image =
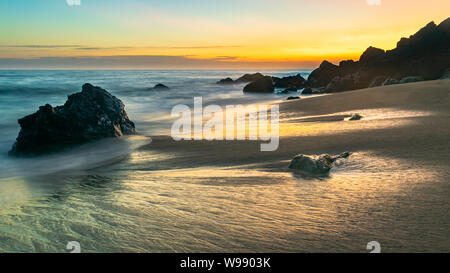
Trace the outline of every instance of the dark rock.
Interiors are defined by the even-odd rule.
[[[239,83],[253,82],[261,79],[265,77],[265,76],[258,72],[259,73],[250,74],[246,74],[239,78],[234,82]]]
[[[170,89],[170,88],[163,84],[159,83],[157,84],[152,88],[151,89],[161,90],[165,90]]]
[[[298,96],[290,96],[285,100],[296,100],[301,98]]]
[[[319,90],[314,88],[308,87],[307,87],[303,89],[301,93],[302,94],[319,94],[323,92]]]
[[[234,80],[233,80],[230,78],[224,78],[226,79],[222,79],[217,82],[217,84],[233,84],[235,83]]]
[[[391,85],[398,84],[399,82],[398,80],[391,78],[389,78],[385,80],[382,84],[382,86]]]
[[[345,152],[340,155],[333,156],[326,154],[318,156],[297,155],[291,162],[289,166],[290,169],[298,170],[312,174],[324,174],[328,173],[331,168],[333,167],[333,163],[337,160],[341,158],[348,158],[350,154],[349,152]]]
[[[95,87],[90,84],[84,84],[81,92],[70,95],[66,103],[62,106],[53,107],[49,104],[40,107],[36,113],[25,117],[19,120],[21,128],[16,142],[13,146],[10,155],[21,155],[45,153],[54,151],[93,140],[110,137],[119,137],[123,135],[136,134],[134,123],[128,117],[125,111],[125,107],[121,100],[113,96],[105,90],[99,87]]]
[[[355,89],[355,80],[352,75],[347,75],[342,77],[338,76],[332,79],[325,89],[325,92],[330,93],[346,91]]]
[[[369,63],[375,60],[378,60],[379,58],[384,56],[385,52],[384,50],[370,46],[370,47],[366,49],[364,53],[361,55],[359,60],[360,64],[364,64]]]
[[[277,88],[296,88],[296,89],[304,87],[306,81],[300,74],[296,74],[298,75],[292,76],[284,77],[280,79],[274,79],[276,89]]]
[[[450,17],[437,26],[434,22],[428,24],[413,35],[408,38],[403,38],[397,43],[397,47],[391,50],[385,51],[381,49],[370,47],[363,53],[357,62],[351,61],[341,61],[338,67],[326,61],[323,62],[318,69],[314,70],[309,77],[307,82],[307,86],[317,88],[326,88],[327,92],[343,91],[378,86],[384,83],[394,83],[391,79],[401,79],[413,75],[420,77],[424,80],[432,80],[441,78],[446,69],[450,67]],[[350,79],[350,75],[353,80],[353,85]],[[380,75],[385,77],[383,81]]]
[[[424,79],[420,76],[408,76],[410,77],[405,77],[400,80],[399,82],[400,84],[416,82],[423,81]]]
[[[263,93],[269,93],[274,92],[274,87],[272,79],[270,76],[264,76],[264,77],[245,86],[243,90],[244,92]]]
[[[360,120],[362,119],[362,116],[357,113],[356,113],[352,115],[349,120],[351,121]]]
[[[339,76],[341,72],[340,73],[339,67],[327,61],[323,61],[319,67],[313,71],[311,73],[308,78],[308,84],[312,87],[322,87],[328,85],[328,84],[331,80],[337,76]]]

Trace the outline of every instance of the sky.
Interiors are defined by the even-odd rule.
[[[241,0],[21,0],[1,0],[0,5],[0,69],[92,69],[96,68],[115,69],[160,69],[297,68],[314,68],[324,59],[334,62],[344,59],[357,59],[369,45],[385,49],[394,48],[400,37],[408,37],[432,20],[437,24],[449,17],[450,1],[444,0]]]

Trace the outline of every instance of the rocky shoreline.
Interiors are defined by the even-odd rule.
[[[307,80],[298,75],[280,78],[262,75],[261,73],[247,74],[236,80],[228,78],[219,81],[218,84],[249,83],[244,87],[243,92],[260,93],[274,92],[275,88],[284,88],[284,93],[303,89],[302,94],[332,93],[387,85],[408,83],[427,80],[445,79],[450,77],[450,17],[437,25],[433,21],[408,38],[401,38],[394,49],[385,51],[371,46],[361,55],[358,61],[350,60],[345,60],[336,65],[326,60],[322,62],[318,68],[312,71]]]

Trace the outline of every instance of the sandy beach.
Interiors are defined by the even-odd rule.
[[[287,169],[287,162],[297,154],[312,154],[369,151],[384,156],[403,159],[420,164],[432,166],[441,166],[447,173],[450,159],[448,140],[450,136],[450,127],[448,123],[450,112],[450,80],[438,80],[424,82],[377,87],[309,98],[305,96],[299,100],[280,102],[280,146],[276,152],[260,152],[258,141],[174,141],[170,136],[152,136],[153,143],[142,148],[173,153],[177,156],[160,163],[166,166],[193,167],[214,165],[231,166],[254,164],[253,167],[262,167],[276,170]],[[353,113],[360,113],[364,119],[357,121],[344,120]]]

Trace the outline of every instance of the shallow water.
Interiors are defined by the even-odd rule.
[[[0,252],[67,252],[66,245],[69,241],[79,241],[83,252],[365,252],[368,241],[379,241],[384,252],[414,251],[419,252],[448,251],[450,244],[449,201],[450,191],[448,166],[418,166],[406,160],[384,157],[371,151],[360,151],[332,170],[329,176],[312,178],[280,170],[271,172],[259,165],[222,167],[214,166],[181,169],[177,166],[160,165],[163,160],[180,155],[137,148],[152,141],[144,136],[102,141],[56,155],[35,159],[8,160],[5,155],[17,133],[16,119],[35,110],[43,103],[62,104],[65,100],[65,95],[79,91],[81,84],[87,82],[102,86],[125,102],[130,117],[137,122],[138,131],[145,135],[161,134],[167,132],[169,123],[166,118],[172,106],[179,103],[192,104],[194,96],[202,95],[205,101],[220,104],[232,102],[251,103],[285,98],[286,95],[247,96],[242,94],[242,86],[221,87],[214,84],[218,79],[229,76],[236,78],[244,71],[137,71],[78,71],[8,72],[2,71],[0,77],[0,123],[2,127],[0,149],[2,153],[0,179]],[[172,91],[149,91],[143,90],[159,82],[172,86]],[[394,111],[400,118],[429,115],[429,113],[401,113]],[[378,120],[376,126],[394,126],[391,120]],[[293,74],[298,71],[274,71],[265,73],[273,75]],[[379,113],[374,109],[361,114],[377,119]]]

